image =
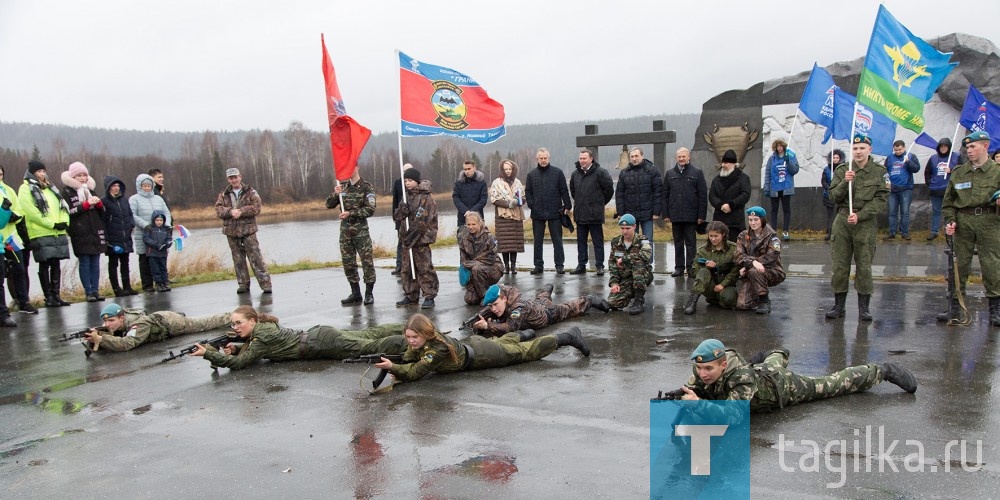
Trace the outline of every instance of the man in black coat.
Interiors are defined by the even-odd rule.
[[[728,239],[736,243],[739,233],[745,229],[744,214],[745,206],[751,196],[751,185],[749,176],[737,167],[737,156],[734,150],[728,150],[724,153],[719,174],[712,182],[709,192],[709,203],[714,207],[713,221],[720,221],[728,227]]]
[[[593,156],[590,150],[584,149],[579,152],[579,159],[570,179],[570,192],[575,204],[574,215],[577,228],[578,266],[569,274],[585,274],[588,261],[588,251],[587,242],[589,234],[593,244],[595,265],[598,276],[604,276],[604,242],[603,227],[605,220],[605,205],[614,197],[614,186],[610,174],[597,163],[593,161]]]
[[[475,164],[472,160],[466,160],[463,165],[463,169],[456,180],[453,189],[453,201],[457,210],[458,228],[465,228],[465,216],[468,211],[477,213],[485,220],[483,210],[488,201],[487,186],[483,173],[478,171]]]
[[[615,193],[617,215],[631,214],[635,217],[638,226],[644,236],[652,245],[654,220],[660,219],[661,209],[661,176],[659,170],[651,161],[644,159],[642,150],[636,147],[629,150],[629,159],[630,165],[620,173]]]
[[[675,166],[666,172],[663,182],[663,219],[671,223],[675,254],[675,270],[670,276],[681,277],[686,272],[694,277],[693,264],[696,252],[696,228],[707,218],[707,183],[701,170],[690,164],[690,151],[684,147],[677,149]]]
[[[534,267],[530,274],[540,275],[544,269],[543,248],[546,224],[547,225],[554,250],[554,259],[557,274],[564,274],[564,251],[562,241],[562,215],[568,212],[572,206],[565,176],[561,169],[550,166],[550,152],[545,148],[539,148],[536,153],[537,167],[528,173],[525,185],[525,198],[531,213],[534,242]]]

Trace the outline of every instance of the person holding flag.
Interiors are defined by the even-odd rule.
[[[977,131],[968,135],[963,141],[969,160],[954,169],[944,195],[943,214],[946,222],[945,229],[946,234],[954,237],[954,250],[958,263],[958,283],[949,309],[956,320],[959,313],[959,294],[965,295],[966,284],[970,272],[973,252],[978,249],[983,283],[989,303],[990,324],[1000,327],[1000,168],[989,156],[990,135],[983,131]]]
[[[337,183],[332,194],[326,200],[326,208],[331,209],[341,206],[342,210],[339,216],[340,222],[340,248],[344,271],[351,288],[351,294],[340,302],[344,305],[351,305],[362,303],[356,255],[360,257],[364,273],[365,291],[363,301],[364,305],[374,304],[373,290],[376,279],[373,250],[367,219],[373,215],[376,207],[376,197],[373,185],[361,178],[359,168],[355,168],[353,173],[346,184]]]
[[[830,185],[830,196],[839,209],[834,222],[831,239],[832,253],[832,273],[831,284],[835,297],[835,305],[825,314],[828,319],[844,317],[852,258],[856,266],[855,275],[855,288],[858,294],[859,320],[872,321],[869,309],[870,299],[874,288],[871,268],[874,255],[877,232],[877,215],[885,208],[890,190],[890,183],[887,169],[871,157],[871,138],[866,134],[856,133],[852,139],[851,162],[837,167]]]

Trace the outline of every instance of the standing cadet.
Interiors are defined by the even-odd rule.
[[[695,394],[696,391],[711,400],[748,400],[751,412],[780,409],[786,406],[865,391],[885,380],[912,394],[917,390],[918,382],[911,372],[893,363],[858,365],[821,377],[809,377],[796,374],[787,369],[789,350],[779,349],[766,354],[761,351],[749,364],[736,351],[727,349],[718,339],[709,339],[702,342],[692,353],[693,371],[687,382],[680,390],[668,392],[662,399],[698,400],[702,398]]]
[[[504,273],[503,264],[497,252],[498,242],[486,226],[478,212],[468,211],[465,216],[467,230],[459,236],[460,266],[467,270],[469,278],[465,286],[466,291],[464,299],[467,304],[474,305],[479,304],[489,287],[498,282]]]
[[[346,184],[337,183],[333,194],[326,199],[326,208],[331,209],[339,206],[343,197],[343,208],[340,214],[340,247],[344,271],[351,288],[351,294],[340,302],[344,305],[362,303],[356,254],[360,257],[363,268],[366,288],[363,303],[368,306],[374,303],[373,290],[376,279],[373,257],[372,241],[370,236],[367,219],[373,215],[376,207],[376,198],[373,185],[362,179],[357,166]]]
[[[652,268],[651,263],[652,245],[642,234],[636,234],[636,218],[630,214],[623,214],[619,220],[621,235],[612,239],[608,264],[610,272],[608,303],[613,310],[623,309],[632,316],[643,312],[646,289],[652,282]]]
[[[563,346],[571,346],[577,349],[585,356],[590,356],[590,349],[577,326],[557,335],[546,335],[535,338],[534,330],[512,331],[497,339],[487,339],[478,335],[472,335],[461,341],[437,332],[431,320],[422,314],[416,314],[407,321],[404,334],[408,347],[399,364],[384,359],[374,367],[388,370],[397,382],[415,381],[430,373],[442,373],[503,367],[541,359]]]
[[[683,313],[689,316],[695,314],[698,300],[701,295],[705,295],[707,303],[727,309],[732,309],[736,306],[738,294],[735,286],[739,275],[739,269],[733,261],[737,245],[727,238],[729,228],[725,222],[716,220],[708,223],[707,230],[708,242],[698,250],[694,264],[695,278],[690,294]]]
[[[404,172],[404,187],[407,193],[406,202],[401,202],[393,215],[393,220],[400,222],[399,237],[403,244],[403,260],[402,285],[405,296],[402,300],[396,302],[397,307],[418,304],[421,291],[425,299],[420,308],[428,309],[435,306],[434,299],[438,293],[439,281],[433,266],[430,245],[436,241],[438,229],[438,216],[436,204],[431,194],[431,184],[429,180],[421,181],[421,174],[417,169],[412,168]]]
[[[831,284],[835,297],[835,303],[826,314],[826,318],[844,317],[852,257],[855,263],[855,285],[858,295],[859,319],[863,321],[872,321],[869,309],[870,299],[874,288],[871,269],[877,233],[877,215],[885,208],[890,188],[890,182],[886,168],[871,157],[871,139],[865,134],[859,133],[854,135],[851,149],[853,169],[849,169],[850,164],[842,164],[837,167],[830,185],[830,196],[839,209],[832,228],[832,272]],[[853,197],[853,212],[849,210],[849,190]]]
[[[566,303],[554,304],[551,299],[553,285],[547,284],[537,291],[534,299],[525,299],[521,297],[521,291],[515,287],[506,285],[494,285],[489,288],[482,302],[483,306],[489,306],[489,319],[482,316],[472,325],[477,333],[485,337],[499,336],[527,328],[540,329],[567,319],[583,315],[592,307],[603,312],[610,312],[610,303],[601,297],[591,295],[574,299]]]
[[[211,346],[199,344],[191,356],[203,356],[215,366],[239,370],[262,358],[274,361],[324,359],[342,359],[379,353],[400,354],[405,351],[406,345],[402,336],[403,324],[388,324],[357,331],[341,330],[331,326],[318,325],[304,331],[280,327],[276,317],[259,313],[250,305],[241,305],[230,315],[231,325],[242,345],[229,344],[220,351]]]
[[[184,314],[171,311],[160,311],[149,314],[140,309],[124,309],[120,305],[112,303],[103,308],[100,315],[103,325],[110,333],[92,329],[86,335],[87,341],[95,352],[102,346],[109,351],[127,351],[145,343],[161,341],[176,336],[213,330],[229,326],[230,314],[224,313],[196,318],[187,318]]]
[[[966,283],[971,269],[972,253],[978,248],[982,279],[989,302],[990,323],[994,326],[1000,326],[1000,207],[1000,200],[997,195],[1000,191],[1000,167],[988,156],[990,137],[985,131],[970,133],[963,141],[969,161],[953,169],[945,192],[942,210],[946,224],[945,231],[947,235],[954,235],[954,252],[958,260],[959,284],[951,300],[950,317],[958,320],[959,308],[959,293],[965,294]]]

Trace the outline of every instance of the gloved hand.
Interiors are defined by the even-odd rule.
[[[411,213],[411,209],[408,203],[400,203],[397,208],[397,213],[404,217],[408,217]]]
[[[5,197],[0,205],[0,207],[4,210],[10,210],[10,209],[12,205],[10,200],[6,198]]]
[[[64,231],[68,229],[68,224],[64,222],[59,222],[54,224],[53,229],[57,230],[58,231]]]
[[[9,219],[9,223],[16,224],[21,221],[24,218],[17,214],[12,212],[10,217]]]
[[[112,248],[115,254],[121,254],[125,253],[124,248],[116,245]]]
[[[421,235],[420,231],[412,230],[407,233],[402,242],[404,247],[411,248],[413,247],[419,242]]]

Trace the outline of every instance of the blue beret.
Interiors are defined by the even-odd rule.
[[[466,286],[471,278],[471,273],[469,269],[464,266],[459,266],[459,284],[462,286]]]
[[[101,311],[100,316],[102,320],[105,319],[116,316],[123,313],[123,308],[117,304],[111,303],[104,307]]]
[[[765,217],[766,213],[765,209],[760,206],[753,206],[745,210],[747,215],[754,215],[758,217]]]
[[[871,139],[868,135],[864,133],[859,132],[854,134],[852,142],[854,144],[864,143],[870,146],[872,145]]]
[[[984,131],[977,131],[971,133],[964,138],[962,142],[963,146],[969,144],[970,142],[985,141],[989,142],[991,140],[989,134]]]
[[[630,214],[625,214],[620,217],[619,222],[619,226],[627,225],[630,226],[636,226],[636,220],[634,216]]]
[[[482,301],[481,305],[486,306],[490,305],[498,299],[501,291],[499,285],[495,284],[490,286],[486,292]]]
[[[707,339],[700,344],[693,352],[690,358],[697,363],[702,363],[714,361],[725,356],[725,347],[722,342],[716,339]]]

